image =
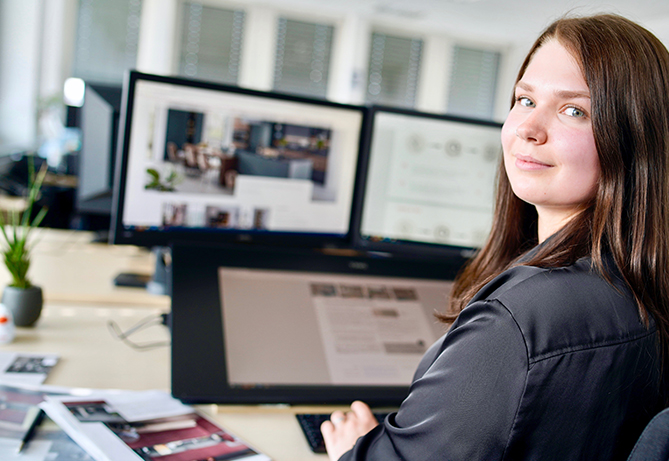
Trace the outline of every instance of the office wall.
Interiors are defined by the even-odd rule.
[[[73,55],[69,50],[74,49],[76,30],[76,21],[77,7],[76,2],[68,0],[42,0],[42,9],[43,13],[42,20],[43,36],[41,54],[41,71],[39,93],[42,98],[51,98],[62,94],[63,82],[70,76],[73,63]]]
[[[137,70],[149,73],[171,74],[175,59],[174,52],[176,44],[175,34],[176,22],[176,15],[178,4],[178,0],[144,0],[143,4],[140,28],[140,34],[138,47]]]
[[[276,26],[279,17],[330,24],[335,28],[327,95],[330,100],[348,103],[364,102],[371,33],[377,31],[408,37],[421,37],[424,42],[416,107],[422,110],[441,112],[445,111],[453,45],[470,46],[500,51],[501,57],[494,114],[496,119],[503,120],[508,109],[511,87],[520,61],[531,44],[527,41],[489,43],[470,36],[455,36],[443,29],[418,30],[407,25],[411,21],[396,20],[338,12],[325,4],[315,12],[266,5],[262,0],[203,0],[204,5],[233,9],[244,8],[246,15],[239,84],[243,86],[264,90],[271,89],[273,80]],[[32,143],[37,135],[36,112],[38,99],[44,99],[59,91],[72,69],[78,0],[0,0],[0,101],[0,144]],[[179,41],[178,28],[183,0],[143,0],[137,66],[139,70],[162,74],[173,74],[178,66]],[[658,22],[653,29],[660,36],[669,29],[669,25]]]
[[[9,149],[33,145],[36,135],[36,116],[38,96],[38,85],[40,69],[41,8],[43,0],[26,0],[20,1],[0,0],[0,81],[0,146],[5,146]]]
[[[279,16],[297,20],[318,22],[332,25],[335,30],[327,95],[329,99],[341,102],[360,103],[364,101],[370,37],[372,29],[407,37],[419,36],[425,40],[417,105],[419,109],[441,112],[445,109],[450,59],[450,51],[455,43],[491,48],[505,55],[509,48],[509,44],[472,42],[471,36],[466,39],[449,36],[447,31],[439,30],[428,31],[411,29],[401,20],[382,22],[373,17],[363,17],[331,11],[306,12],[277,7],[269,7],[261,2],[221,0],[204,0],[205,5],[234,9],[244,8],[246,16],[239,85],[264,90],[271,89],[273,80],[276,26]],[[177,27],[180,17],[182,0],[143,0],[137,68],[143,71],[161,74],[172,74],[177,67],[179,37]],[[76,5],[72,13],[76,0],[57,0],[68,10],[65,14],[76,23]],[[74,51],[71,43],[62,58],[71,62]],[[501,120],[506,109],[495,113]]]
[[[447,29],[424,30],[410,27],[401,18],[393,20],[347,14],[325,8],[308,12],[250,2],[236,2],[229,0],[207,0],[203,4],[231,9],[245,9],[246,15],[240,85],[263,90],[271,89],[273,80],[276,25],[280,17],[331,25],[335,29],[327,97],[332,100],[347,103],[362,103],[365,98],[365,90],[371,33],[375,31],[401,36],[423,38],[424,45],[416,107],[422,110],[441,112],[445,110],[450,67],[451,51],[455,44],[467,45],[494,50],[505,55],[512,45],[507,43],[477,41],[471,37],[456,37],[448,35]],[[168,73],[175,68],[175,45],[172,49],[172,64],[165,66],[168,60],[164,60],[161,66],[151,68],[146,61],[139,63],[145,70],[160,73]],[[149,5],[161,0],[145,0],[145,13],[153,8]],[[169,4],[178,10],[180,1],[170,0]],[[506,109],[495,113],[498,119],[503,119]],[[156,55],[161,51],[155,50],[145,55]],[[152,47],[151,43],[143,42],[143,46]],[[176,43],[175,36],[172,43]]]
[[[40,108],[44,108],[50,100],[61,97],[64,80],[70,76],[73,54],[67,50],[73,49],[76,14],[76,0],[0,0],[0,155],[16,151],[36,148],[39,142],[40,133],[38,116]]]

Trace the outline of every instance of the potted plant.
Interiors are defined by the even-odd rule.
[[[33,229],[39,226],[47,212],[47,208],[41,208],[34,218],[30,218],[46,174],[46,163],[36,175],[32,160],[29,164],[29,185],[26,200],[25,208],[22,212],[15,210],[8,212],[7,219],[0,211],[0,228],[2,232],[3,246],[1,251],[4,263],[11,275],[12,281],[4,290],[2,296],[2,303],[12,312],[15,324],[19,326],[32,326],[40,316],[43,302],[42,291],[40,287],[33,285],[27,275],[30,265],[31,248],[29,238]]]

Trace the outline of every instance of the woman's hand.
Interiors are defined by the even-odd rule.
[[[326,421],[321,425],[321,429],[328,455],[331,461],[336,461],[346,452],[352,448],[359,437],[365,434],[375,427],[378,423],[371,410],[368,405],[360,401],[356,401],[352,403],[350,412],[344,413],[340,411],[336,411],[332,413],[330,421]]]

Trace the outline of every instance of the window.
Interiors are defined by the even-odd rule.
[[[495,94],[500,56],[499,52],[456,46],[453,53],[453,60],[448,97],[447,111],[451,114],[484,119],[489,119],[493,117]]]
[[[280,18],[278,28],[274,81],[273,86],[275,90],[322,98],[326,98],[333,31],[333,27],[328,25],[308,23]]]
[[[368,102],[404,107],[413,107],[415,103],[423,43],[422,39],[416,39],[390,36],[380,33],[373,33],[368,71],[368,80],[366,98]]]
[[[82,79],[101,83],[118,84],[122,82],[125,71],[136,67],[140,20],[142,0],[119,0],[112,2],[105,0],[80,0],[79,4],[74,68],[73,75]]]
[[[196,77],[200,79],[236,84],[238,80],[244,23],[244,12],[203,6],[196,2],[184,2],[183,7],[183,17],[179,66],[179,74],[188,77]]]

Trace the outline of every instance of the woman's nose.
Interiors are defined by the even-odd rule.
[[[518,125],[515,132],[516,136],[525,141],[538,144],[542,144],[546,142],[547,138],[547,133],[545,123],[542,119],[541,115],[535,112],[534,112],[526,118],[522,123]]]

